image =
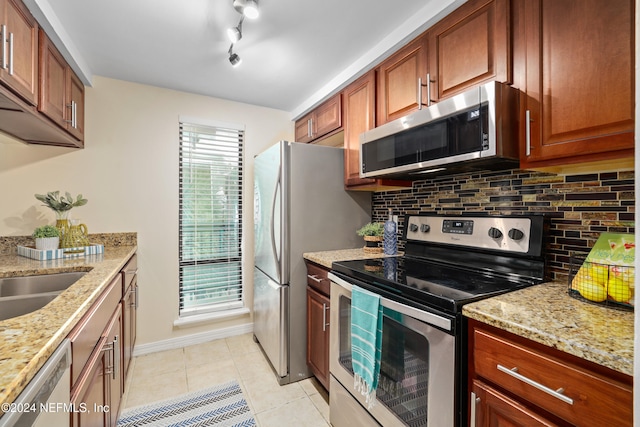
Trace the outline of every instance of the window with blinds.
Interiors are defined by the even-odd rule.
[[[241,262],[242,216],[243,131],[230,127],[203,125],[180,122],[179,179],[179,307],[181,316],[242,307],[242,273]]]

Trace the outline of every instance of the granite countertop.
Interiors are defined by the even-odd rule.
[[[0,404],[12,403],[97,298],[117,274],[137,249],[136,245],[113,247],[105,246],[104,253],[80,258],[61,259],[46,261],[38,261],[13,254],[0,256],[0,277],[10,277],[58,273],[76,271],[88,271],[85,275],[43,308],[22,316],[0,321]],[[0,409],[0,416],[4,413]]]
[[[332,266],[332,262],[337,261],[382,258],[388,256],[381,253],[374,254],[365,252],[361,247],[356,249],[346,249],[315,252],[303,253],[303,258],[330,269]]]
[[[463,314],[468,317],[584,359],[628,375],[633,376],[634,336],[634,313],[583,302],[568,295],[566,283],[550,282],[490,298],[463,306]]]

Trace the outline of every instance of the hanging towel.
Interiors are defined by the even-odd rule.
[[[379,296],[356,286],[352,286],[351,317],[351,343],[352,363],[354,374],[354,389],[365,396],[368,409],[374,406],[380,370],[383,314]]]

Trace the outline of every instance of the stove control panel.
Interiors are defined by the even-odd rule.
[[[523,216],[496,217],[490,216],[474,217],[428,216],[408,216],[406,240],[428,243],[437,243],[477,248],[524,253],[528,253],[532,229],[532,222],[530,218]]]

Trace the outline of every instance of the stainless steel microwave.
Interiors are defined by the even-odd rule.
[[[488,169],[493,170],[504,170],[519,167],[518,132],[518,90],[498,82],[490,82],[474,88],[361,134],[360,139],[360,177],[393,177],[417,179],[427,178],[431,175]]]

